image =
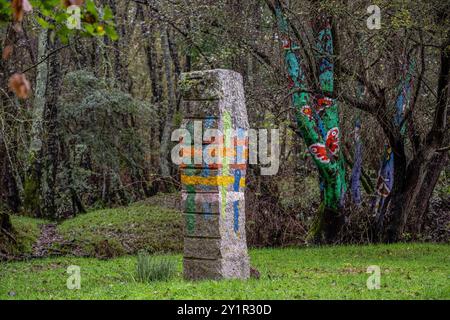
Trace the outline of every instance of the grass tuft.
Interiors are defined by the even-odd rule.
[[[139,282],[145,283],[157,281],[166,281],[170,279],[175,276],[177,268],[177,262],[170,258],[165,256],[157,257],[149,255],[145,252],[140,252],[137,257],[136,280]]]

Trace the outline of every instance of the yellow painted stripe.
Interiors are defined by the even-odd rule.
[[[235,178],[232,176],[223,176],[209,177],[193,176],[181,175],[181,182],[186,185],[197,185],[220,186],[228,186],[234,184]],[[240,181],[240,187],[244,187],[246,186],[245,179],[246,178],[241,178]]]

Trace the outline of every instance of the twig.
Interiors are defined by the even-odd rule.
[[[33,69],[44,62],[50,57],[54,54],[70,46],[71,46],[70,42],[69,44],[63,46],[56,49],[55,49],[49,53],[42,59],[33,65],[27,68],[20,73],[25,73]]]
[[[166,17],[164,17],[162,13],[156,8],[149,3],[149,1],[145,0],[131,0],[137,4],[144,5],[157,14],[157,19],[161,22],[167,23],[176,31],[189,41],[198,52],[205,60],[208,65],[209,65],[212,69],[213,65],[206,55],[204,53],[200,47],[190,38],[189,34],[179,28],[175,23],[171,21]]]
[[[440,152],[438,153],[449,151],[450,150],[450,146],[446,146],[448,147],[441,148],[436,150],[436,152]]]

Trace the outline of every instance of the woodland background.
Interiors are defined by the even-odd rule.
[[[9,215],[19,215],[56,220],[66,219],[94,209],[123,206],[163,193],[173,193],[179,190],[178,170],[170,161],[170,135],[183,119],[178,83],[180,73],[195,70],[222,68],[235,70],[243,75],[251,128],[281,128],[281,166],[277,176],[261,177],[258,165],[249,170],[246,213],[249,243],[253,246],[278,246],[308,243],[321,202],[318,172],[298,132],[283,60],[283,50],[277,24],[271,10],[272,1],[204,0],[129,1],[97,0],[96,6],[110,6],[115,31],[98,29],[100,23],[92,22],[96,28],[89,37],[76,33],[69,36],[42,27],[49,18],[37,9],[23,17],[22,32],[15,31],[13,23],[7,21],[0,26],[0,51],[13,44],[14,53],[0,61],[0,234],[3,244],[13,237]],[[376,241],[421,241],[448,242],[450,233],[450,200],[448,155],[450,140],[448,119],[450,52],[450,3],[443,1],[361,1],[357,0],[321,1],[291,0],[282,4],[286,14],[301,39],[305,56],[313,57],[315,48],[311,36],[311,19],[322,11],[333,17],[334,55],[336,89],[333,96],[339,101],[343,153],[349,182],[354,159],[354,138],[355,122],[359,117],[362,127],[362,205],[356,206],[348,194],[341,214],[346,219],[334,243],[366,243]],[[372,204],[376,196],[377,178],[386,143],[390,143],[397,157],[394,186],[381,228],[373,212]],[[411,105],[407,111],[405,136],[401,139],[399,128],[392,126],[403,55],[412,53],[417,59]],[[10,76],[17,72],[25,74],[33,90],[29,99],[20,99],[7,87]],[[370,31],[366,25],[369,4],[378,4],[382,9],[382,29]],[[361,82],[366,89],[362,97],[357,90]]]

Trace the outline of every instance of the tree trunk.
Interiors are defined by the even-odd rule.
[[[132,92],[132,81],[127,67],[128,63],[125,59],[129,56],[127,54],[123,55],[121,51],[126,51],[128,44],[126,33],[126,26],[128,22],[128,8],[129,2],[124,2],[125,7],[119,14],[119,9],[116,2],[121,3],[115,0],[110,0],[109,4],[113,13],[115,24],[118,31],[119,39],[113,42],[112,44],[114,48],[114,71],[115,79],[118,83],[118,87],[127,92]]]
[[[58,99],[61,89],[62,81],[61,58],[59,52],[49,57],[48,64],[48,68],[49,72],[46,90],[45,117],[45,125],[44,130],[46,138],[45,141],[43,167],[42,185],[43,203],[43,210],[42,215],[45,217],[55,219],[57,218],[58,210],[56,201],[57,197],[57,176],[59,157],[59,137],[57,129],[58,105]],[[53,47],[57,46],[58,41],[54,41]]]
[[[22,203],[20,197],[21,185],[21,181],[14,167],[17,162],[16,159],[17,147],[7,142],[12,138],[6,134],[12,134],[15,130],[10,130],[13,125],[13,120],[17,115],[17,107],[6,93],[8,92],[7,83],[9,77],[12,73],[11,66],[7,61],[0,59],[0,88],[2,91],[0,94],[0,108],[4,111],[0,113],[5,117],[0,119],[0,198],[1,204],[5,204],[7,209],[14,212],[18,212],[21,208]],[[10,38],[5,41],[5,43],[14,43],[14,33],[10,31],[9,36]],[[0,51],[4,51],[1,43],[0,45]]]
[[[46,89],[48,74],[48,67],[47,63],[42,63],[37,66],[36,83],[33,104],[33,117],[32,122],[30,144],[28,150],[26,173],[24,192],[24,209],[35,216],[40,216],[41,212],[40,182],[41,174],[41,165],[43,130],[44,114],[46,99]],[[39,35],[38,44],[38,60],[40,61],[47,55],[48,37],[48,30],[43,28]]]
[[[173,120],[176,107],[176,100],[174,79],[172,73],[172,65],[171,60],[169,36],[167,27],[163,27],[161,34],[161,41],[163,49],[163,56],[165,75],[167,86],[167,110],[160,145],[160,167],[162,178],[169,178],[171,174],[169,158],[169,152],[171,132],[173,127]]]
[[[431,161],[429,162],[422,181],[422,184],[417,194],[418,194],[415,200],[415,204],[411,206],[412,210],[411,215],[413,219],[412,222],[412,226],[414,226],[413,232],[419,235],[422,231],[423,226],[424,218],[428,210],[431,198],[434,190],[438,182],[443,169],[445,168],[448,163],[448,152],[439,152],[434,155]]]
[[[0,262],[4,256],[5,253],[7,259],[10,250],[8,250],[9,244],[11,241],[15,242],[15,239],[13,235],[13,227],[10,220],[10,216],[6,213],[2,211],[1,212],[1,207],[0,210]]]
[[[391,243],[398,241],[403,229],[400,225],[403,225],[403,217],[402,213],[404,209],[406,197],[405,190],[413,188],[415,184],[414,180],[418,179],[415,171],[413,176],[409,176],[408,182],[406,178],[405,179],[407,171],[407,161],[404,149],[404,145],[402,139],[391,143],[394,157],[394,182],[390,197],[389,203],[390,207],[388,211],[392,217],[390,224],[387,229],[387,242]],[[384,223],[379,221],[380,226],[384,226]]]
[[[441,60],[440,69],[438,75],[438,86],[437,90],[438,96],[432,127],[423,142],[419,147],[414,157],[406,168],[406,160],[403,142],[394,147],[395,158],[398,152],[402,156],[399,160],[395,162],[395,177],[394,188],[392,196],[392,220],[387,231],[387,240],[390,242],[396,242],[401,240],[406,229],[408,218],[418,216],[421,220],[428,207],[431,196],[440,174],[446,162],[448,155],[443,155],[439,154],[439,149],[443,147],[449,140],[449,133],[447,123],[447,117],[449,101],[448,97],[450,82],[450,33],[449,33],[441,48]]]
[[[412,160],[406,171],[400,170],[398,177],[396,173],[396,182],[400,181],[399,185],[400,190],[394,190],[391,206],[391,210],[392,220],[387,231],[387,242],[396,242],[402,240],[405,232],[410,231],[417,235],[421,230],[424,215],[428,209],[431,197],[438,181],[440,175],[448,159],[448,154],[445,152],[436,152],[434,149],[426,152],[426,156],[419,156]],[[403,172],[403,176],[399,175]]]
[[[151,100],[153,105],[158,108],[160,107],[162,98],[162,86],[161,88],[162,78],[161,68],[158,61],[157,42],[154,27],[148,20],[142,6],[137,6],[137,16],[141,22],[141,32],[144,39],[149,39],[145,42],[144,47],[146,56],[146,60],[151,84],[152,96]],[[159,150],[160,146],[160,140],[161,130],[159,121],[155,121],[154,126],[151,130],[152,135],[151,140],[151,150]],[[158,171],[160,167],[160,158],[159,154],[152,154],[151,159],[151,164],[153,168],[157,168]],[[153,182],[151,188],[151,193],[155,194],[159,192],[160,183]]]
[[[346,192],[345,165],[340,144],[340,139],[342,134],[339,122],[339,112],[337,100],[333,99],[334,87],[334,65],[333,61],[334,45],[331,19],[323,14],[317,17],[313,27],[316,35],[317,61],[317,69],[311,66],[311,70],[318,69],[318,77],[309,77],[319,79],[311,84],[308,80],[308,76],[298,55],[300,39],[293,39],[290,30],[290,24],[283,12],[280,2],[276,0],[276,6],[274,10],[282,40],[286,66],[289,77],[290,88],[293,92],[292,96],[293,104],[296,110],[297,122],[302,137],[319,171],[322,194],[322,204],[315,224],[310,235],[317,242],[321,242],[323,237],[326,243],[335,243],[343,222],[342,210],[344,197]]]
[[[9,232],[12,230],[12,227],[9,215],[2,211],[0,211],[0,232],[1,234],[2,230]]]

